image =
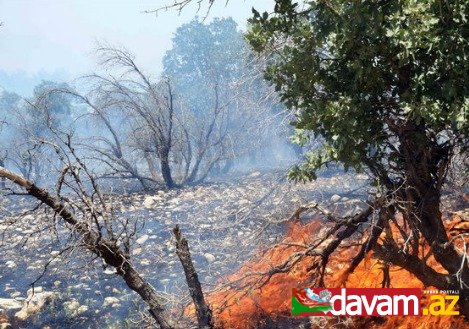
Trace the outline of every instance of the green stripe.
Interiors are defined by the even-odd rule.
[[[309,307],[302,304],[295,298],[297,297],[292,296],[292,315],[301,315],[307,313],[326,312],[332,309],[332,307],[328,306],[321,306]]]

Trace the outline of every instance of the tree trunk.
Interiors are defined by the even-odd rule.
[[[190,252],[187,241],[183,236],[178,225],[173,230],[176,240],[176,253],[179,258],[184,270],[191,297],[195,305],[198,322],[198,329],[209,329],[213,328],[212,317],[212,312],[208,305],[206,304],[201,286],[198,276],[192,261]]]
[[[469,291],[466,286],[469,282],[469,267],[466,259],[467,255],[460,254],[449,240],[442,219],[440,208],[441,201],[440,192],[445,176],[440,173],[445,172],[448,159],[447,151],[428,138],[422,126],[411,122],[402,130],[401,139],[402,143],[400,149],[405,161],[405,172],[406,188],[401,197],[408,205],[405,215],[417,226],[431,248],[434,258],[448,271],[451,289],[461,291],[459,302],[462,312],[469,320]],[[448,288],[437,287],[443,290]]]
[[[169,150],[164,150],[160,152],[160,162],[163,180],[164,180],[166,187],[170,189],[176,187],[176,185],[172,177],[171,170],[171,168],[169,164]]]
[[[129,288],[133,290],[139,294],[142,299],[149,307],[149,311],[160,327],[162,329],[171,329],[175,327],[171,320],[170,314],[163,308],[161,299],[157,294],[154,288],[147,282],[143,279],[139,273],[135,270],[131,264],[127,262],[121,275]]]
[[[425,239],[431,247],[435,260],[438,262],[448,271],[451,284],[451,290],[460,290],[459,305],[461,309],[461,313],[469,320],[469,290],[466,285],[469,285],[469,270],[467,260],[457,251],[452,243],[449,243],[448,236],[443,224],[440,208],[440,199],[439,192],[430,186],[426,191],[419,191],[424,197],[416,200],[419,207],[415,207],[415,220],[420,219],[421,227],[421,231]],[[441,289],[445,288],[437,287]]]
[[[152,178],[154,179],[152,180],[158,181],[158,176],[154,161],[153,160],[151,157],[151,156],[150,152],[144,152],[144,156],[147,162],[148,168]]]
[[[6,187],[6,179],[5,177],[1,177],[0,180],[0,189],[5,189]],[[0,158],[0,167],[4,167],[4,159],[2,158]]]

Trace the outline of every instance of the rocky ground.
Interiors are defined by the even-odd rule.
[[[283,235],[285,227],[282,221],[289,218],[299,206],[318,201],[332,211],[339,209],[349,214],[357,211],[364,205],[360,200],[367,196],[367,177],[362,175],[327,172],[315,182],[304,184],[292,184],[281,178],[281,173],[252,172],[225,180],[171,191],[160,191],[154,194],[113,195],[111,199],[117,211],[117,216],[131,218],[140,224],[131,253],[135,265],[143,274],[167,299],[168,305],[176,309],[188,301],[187,291],[182,269],[174,252],[174,243],[170,230],[178,223],[187,238],[203,286],[207,291],[223,281],[223,277],[232,272],[254,253],[272,244]],[[140,327],[142,307],[135,295],[129,292],[112,270],[76,246],[72,248],[66,242],[72,238],[69,234],[55,233],[53,216],[41,208],[30,211],[36,204],[27,196],[0,196],[0,239],[0,328],[7,328],[7,321],[14,328],[117,328]]]

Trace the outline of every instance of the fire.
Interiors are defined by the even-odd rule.
[[[282,242],[271,248],[262,252],[254,259],[247,263],[224,281],[231,284],[209,294],[207,299],[213,311],[216,328],[238,329],[259,328],[271,328],[270,323],[278,323],[284,321],[294,321],[291,316],[291,288],[303,288],[312,284],[311,266],[314,260],[312,256],[306,256],[296,262],[289,272],[275,274],[267,279],[270,270],[281,265],[294,254],[304,250],[303,245],[313,242],[326,229],[318,219],[305,224],[297,222],[291,223],[286,235]],[[326,286],[331,288],[338,287],[357,287],[380,288],[383,280],[383,264],[370,253],[352,273],[346,272],[352,258],[358,251],[358,246],[350,246],[336,252],[331,258],[326,271]],[[384,319],[350,318],[340,321],[348,321],[348,326],[354,327],[365,326],[369,328],[458,328],[469,327],[462,317],[449,316],[430,316],[425,318],[417,317],[389,317]],[[414,276],[401,268],[390,265],[389,272],[391,287],[415,287],[424,288],[421,282]],[[445,223],[451,237],[462,227],[467,230],[468,222],[455,214],[451,219]],[[430,258],[427,263],[438,271],[443,271],[434,259]],[[327,320],[323,318],[322,325],[329,327],[328,321],[339,321],[335,317]],[[397,227],[392,229],[397,234]],[[463,241],[457,243],[462,246]]]

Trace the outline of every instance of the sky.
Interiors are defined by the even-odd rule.
[[[99,42],[126,48],[136,55],[136,62],[153,75],[161,72],[163,55],[171,46],[171,39],[178,26],[188,22],[196,16],[206,17],[206,6],[197,12],[196,0],[180,13],[176,10],[162,11],[157,14],[145,12],[171,3],[175,0],[0,0],[0,21],[4,23],[0,28],[0,87],[25,94],[32,87],[28,85],[44,79],[69,80],[97,70],[96,57],[93,51]],[[233,17],[241,29],[245,29],[246,19],[251,16],[251,8],[255,7],[259,11],[272,11],[275,0],[231,0],[226,5],[226,0],[216,0],[206,20],[210,21],[214,17]]]

